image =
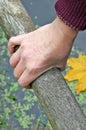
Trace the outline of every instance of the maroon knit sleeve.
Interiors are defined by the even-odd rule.
[[[55,5],[55,7],[57,14],[59,17],[61,19],[68,25],[73,28],[77,30],[85,30],[86,28],[86,0],[58,0]]]

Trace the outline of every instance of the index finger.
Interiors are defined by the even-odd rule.
[[[24,34],[22,35],[21,35],[13,37],[10,38],[8,44],[8,48],[10,52],[10,53],[14,53],[15,49],[14,51],[15,46],[19,45],[18,46],[22,43],[23,38],[24,40],[25,34]]]

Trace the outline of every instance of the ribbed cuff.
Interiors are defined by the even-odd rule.
[[[62,21],[66,23],[68,25],[76,30],[85,30],[86,28],[86,0],[58,0],[55,5],[55,7],[57,14],[60,19],[62,19]]]

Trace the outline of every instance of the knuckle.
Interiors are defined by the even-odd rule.
[[[27,60],[28,56],[27,52],[25,51],[23,51],[22,56],[22,60],[25,61]]]
[[[21,46],[21,50],[23,50],[25,48],[25,44],[22,42]]]
[[[35,68],[34,67],[30,62],[27,66],[26,64],[26,68],[28,75],[34,75],[35,73]]]
[[[36,69],[32,68],[31,68],[29,72],[32,76],[33,75],[36,73]]]
[[[35,75],[34,76],[39,74],[41,72],[46,68],[46,66],[44,62],[45,61],[38,62],[40,61],[32,61],[35,62],[31,64],[30,61],[28,64],[30,65],[27,65],[27,69],[31,75]]]
[[[37,75],[39,73],[40,69],[41,68],[38,68],[34,66],[30,68],[27,69],[29,69],[29,73],[32,75]]]
[[[15,37],[11,37],[9,40],[9,42],[14,42]]]

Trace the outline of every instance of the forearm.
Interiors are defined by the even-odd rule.
[[[62,18],[62,21],[68,25],[76,30],[85,30],[86,28],[86,0],[58,0],[55,5],[55,7],[57,14],[58,15],[61,20]]]

